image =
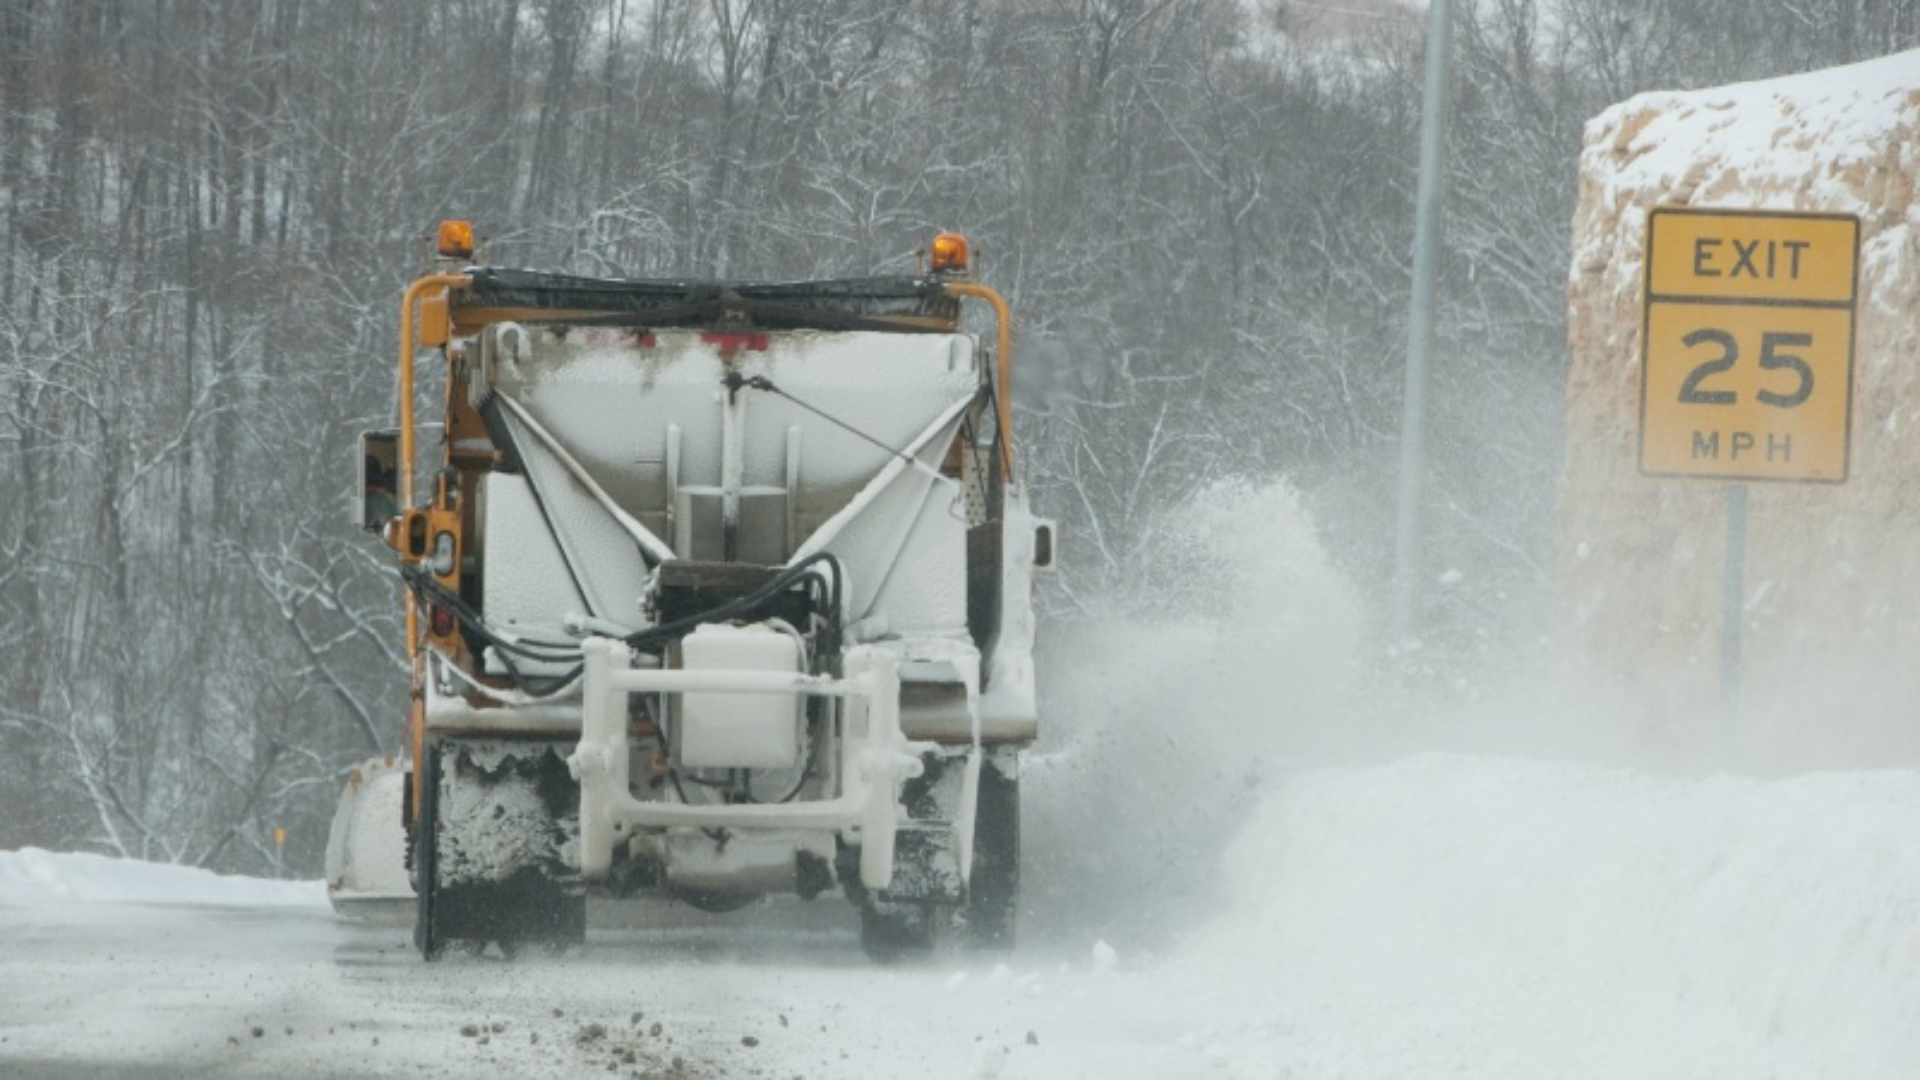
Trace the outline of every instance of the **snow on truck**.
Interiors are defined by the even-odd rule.
[[[663,895],[706,910],[726,911],[772,893],[811,898],[838,887],[860,909],[863,947],[876,958],[925,950],[945,936],[988,947],[1012,944],[1019,879],[1019,752],[1035,738],[1032,577],[1053,564],[1053,524],[1033,516],[1013,463],[1008,308],[998,293],[970,279],[965,239],[948,233],[934,240],[928,272],[901,277],[779,283],[597,279],[472,265],[471,226],[449,221],[439,231],[440,268],[411,284],[403,300],[397,431],[363,434],[360,525],[382,533],[401,561],[412,677],[405,762],[357,770],[336,816],[327,877],[338,907],[377,893],[382,849],[406,859],[386,875],[413,896],[415,945],[430,959],[448,948],[582,942],[587,896]],[[423,346],[445,354],[445,400],[435,461],[420,461],[413,361]],[[962,328],[962,305],[984,300],[998,322],[992,350]],[[378,809],[382,789],[399,808],[404,834]]]

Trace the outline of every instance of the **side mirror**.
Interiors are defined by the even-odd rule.
[[[363,531],[381,533],[393,518],[400,516],[402,510],[398,501],[398,430],[361,432],[358,439],[359,470],[356,497],[353,509],[353,524]]]
[[[1057,571],[1056,523],[1050,520],[1037,519],[1034,528],[1033,569],[1035,573],[1050,574]]]

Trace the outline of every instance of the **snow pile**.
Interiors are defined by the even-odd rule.
[[[219,875],[197,868],[120,859],[81,853],[57,853],[29,847],[0,853],[0,905],[22,906],[80,903],[149,903],[247,907],[326,905],[324,890],[319,882],[272,881]]]
[[[1389,764],[1299,775],[1263,802],[1229,853],[1232,910],[1193,939],[1172,968],[1202,993],[1218,985],[1227,1026],[1194,1037],[1235,1060],[1322,1074],[1336,1061],[1367,1075],[1430,1075],[1469,1063],[1475,1076],[1920,1076],[1920,1027],[1912,1019],[1920,993],[1920,775],[1910,771],[1820,774],[1777,780],[1660,778],[1612,768],[1429,754]]]

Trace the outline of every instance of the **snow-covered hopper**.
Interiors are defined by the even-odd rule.
[[[1052,524],[1032,517],[1012,465],[1006,304],[967,276],[963,240],[942,237],[931,272],[912,277],[775,284],[601,280],[479,266],[432,274],[413,284],[404,302],[398,431],[365,437],[362,525],[382,531],[402,562],[413,668],[406,823],[418,946],[431,958],[451,942],[570,943],[583,937],[585,895],[655,892],[717,910],[767,894],[843,890],[861,908],[864,944],[875,954],[925,948],[945,932],[987,945],[1011,942],[1018,883],[1018,752],[1036,736],[1031,576],[1052,563]],[[417,448],[412,367],[421,346],[444,351],[446,394],[436,460]],[[1001,331],[992,350],[961,328],[963,302],[988,302]],[[455,229],[442,254],[468,255]]]

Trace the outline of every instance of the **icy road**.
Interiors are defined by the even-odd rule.
[[[1660,777],[1618,768],[1424,753],[1388,762],[1296,772],[1253,801],[1222,858],[1222,888],[1159,948],[1104,947],[1090,924],[1116,910],[1101,894],[1042,887],[1036,921],[1049,934],[1004,961],[949,955],[917,969],[873,969],[861,959],[842,906],[823,903],[715,922],[680,913],[668,929],[594,929],[585,955],[510,961],[470,957],[423,965],[408,947],[405,927],[336,923],[315,884],[285,885],[30,850],[0,855],[0,1076],[143,1076],[1308,1077],[1913,1077],[1920,1071],[1920,776],[1910,771],[1833,772],[1768,780]],[[1053,880],[1098,880],[1087,866]]]
[[[594,929],[586,953],[556,958],[457,957],[427,965],[410,949],[406,927],[336,921],[317,882],[292,886],[27,850],[0,855],[0,946],[7,976],[0,988],[0,1076],[477,1076],[592,1075],[721,1077],[1181,1075],[1206,1067],[1181,1032],[1157,995],[1151,977],[1117,973],[1106,949],[1078,964],[1038,964],[1039,951],[1002,966],[948,962],[908,970],[874,969],[863,960],[845,905],[779,905],[745,917],[712,918],[682,909],[652,909],[671,929]]]

